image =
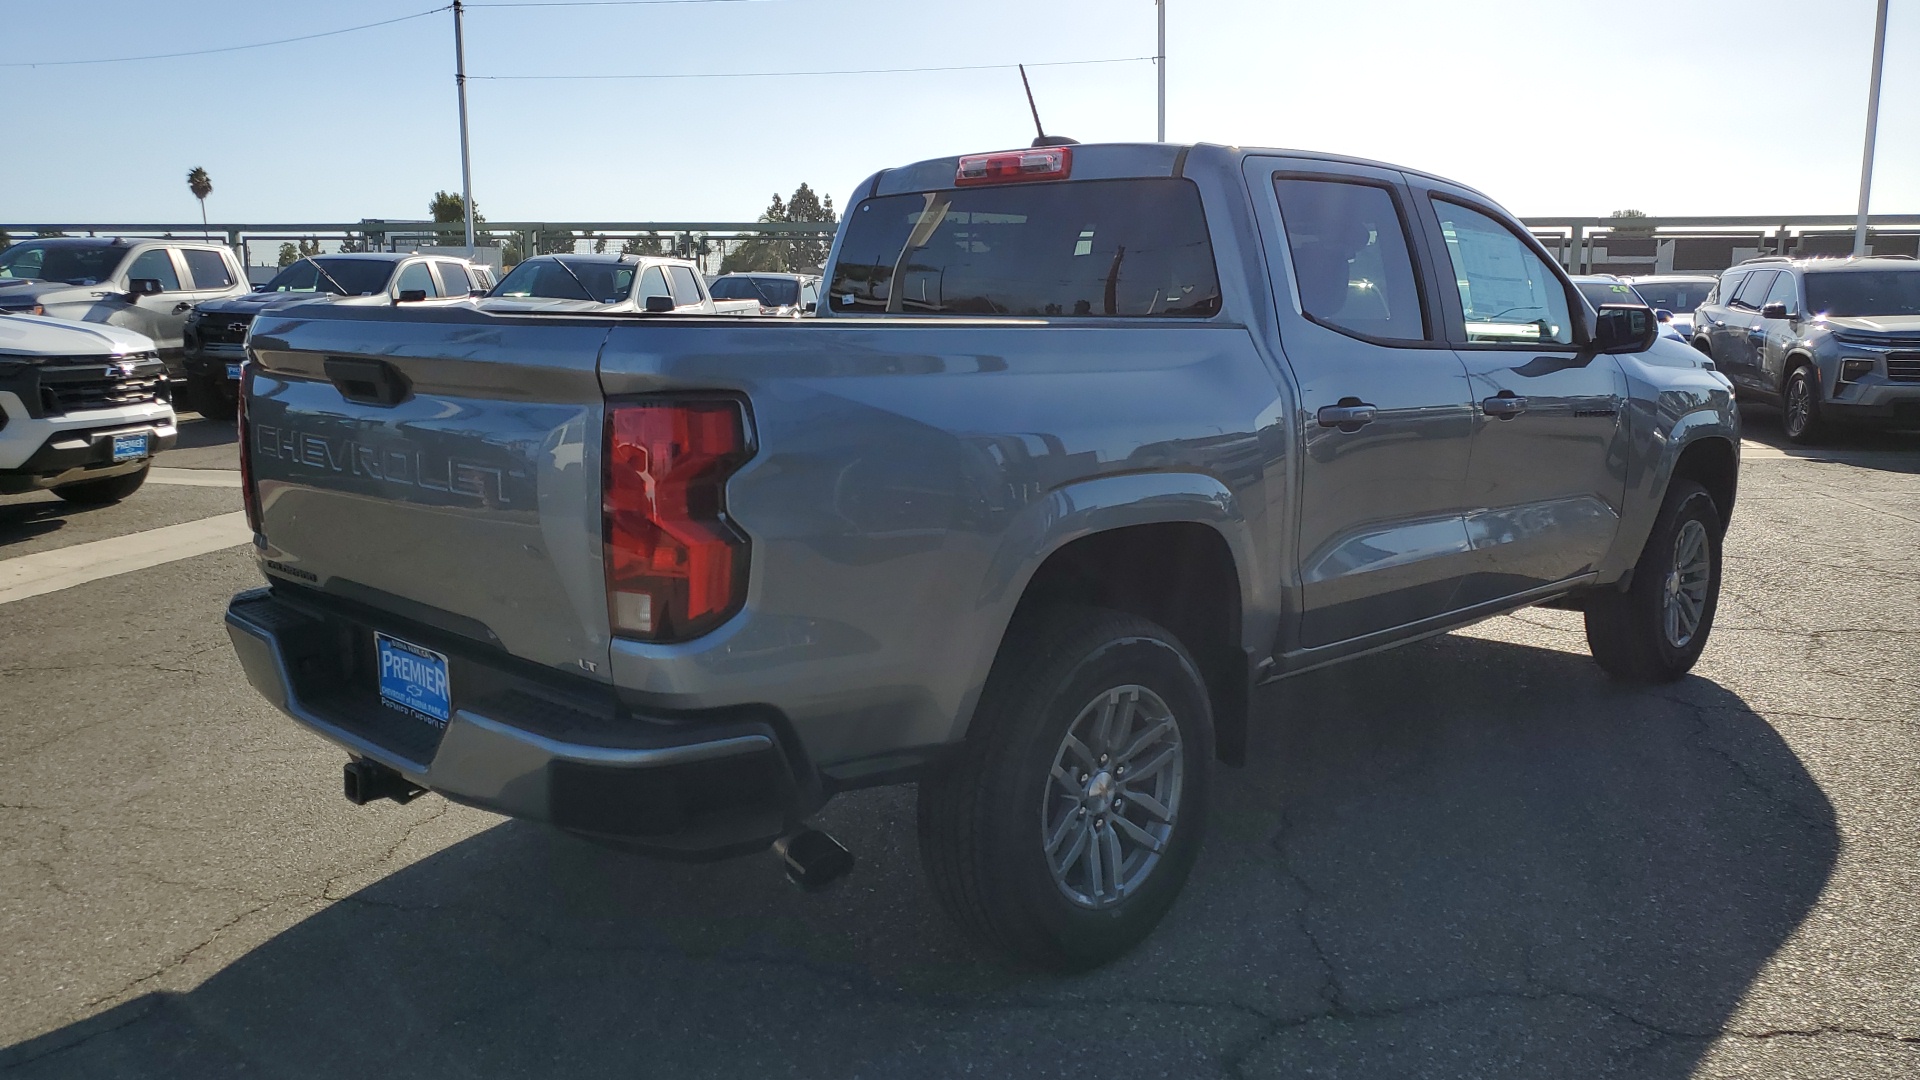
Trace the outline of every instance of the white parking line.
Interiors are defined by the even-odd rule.
[[[166,485],[236,488],[241,487],[241,474],[236,470],[182,469],[151,467],[147,482]]]
[[[248,543],[252,536],[242,511],[128,535],[0,560],[0,605],[64,589],[85,583]]]

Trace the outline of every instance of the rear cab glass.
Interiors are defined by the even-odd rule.
[[[823,307],[835,314],[878,314],[1206,318],[1221,311],[1220,287],[1198,189],[1189,181],[1171,177],[1057,182],[948,190],[868,198],[851,210]]]

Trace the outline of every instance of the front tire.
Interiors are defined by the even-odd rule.
[[[201,375],[192,377],[189,382],[191,406],[207,420],[233,421],[237,414],[237,397],[229,382],[222,376]]]
[[[54,494],[67,502],[82,505],[100,505],[116,503],[132,495],[142,486],[148,477],[150,466],[142,466],[138,471],[121,475],[60,485],[52,489]]]
[[[1784,432],[1792,443],[1809,446],[1823,440],[1828,426],[1822,414],[1820,399],[1820,384],[1816,369],[1808,364],[1802,364],[1794,369],[1789,375],[1782,394]]]
[[[1204,834],[1213,739],[1210,704],[1198,667],[1171,633],[1141,618],[1102,609],[1072,607],[1024,618],[1010,631],[985,688],[967,741],[920,783],[917,818],[923,865],[939,903],[966,931],[991,946],[1042,967],[1072,971],[1108,962],[1134,947],[1158,924],[1184,884]]]
[[[1636,683],[1664,683],[1679,679],[1696,664],[1711,632],[1720,589],[1722,517],[1707,490],[1690,480],[1672,480],[1655,526],[1634,569],[1632,583],[1627,592],[1607,592],[1590,597],[1585,610],[1586,633],[1592,655],[1602,669],[1619,680]]]

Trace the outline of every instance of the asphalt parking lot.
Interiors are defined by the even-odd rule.
[[[281,718],[243,682],[219,618],[229,594],[259,581],[246,548],[218,550],[0,605],[0,1072],[23,1077],[423,1075],[1325,1077],[1914,1077],[1920,1069],[1920,436],[1857,437],[1823,451],[1778,450],[1776,417],[1754,408],[1714,640],[1692,678],[1651,692],[1611,685],[1588,660],[1577,614],[1537,609],[1286,683],[1262,703],[1249,766],[1222,774],[1211,835],[1184,896],[1146,947],[1100,972],[1060,979],[981,958],[936,913],[914,854],[911,791],[885,788],[836,801],[823,821],[860,859],[848,882],[820,896],[794,892],[766,856],[698,866],[655,863],[439,800],[355,808],[340,798],[340,754]],[[171,471],[120,507],[81,511],[40,495],[0,498],[0,561],[236,512],[231,427],[196,420],[161,464]]]

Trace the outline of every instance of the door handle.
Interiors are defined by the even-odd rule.
[[[1512,391],[1502,391],[1499,395],[1485,399],[1481,403],[1483,410],[1487,415],[1509,420],[1527,410],[1528,402],[1526,397],[1513,395]]]
[[[1347,432],[1357,431],[1374,420],[1377,410],[1374,405],[1361,402],[1358,398],[1347,397],[1341,399],[1339,404],[1321,407],[1316,414],[1319,426],[1335,428]]]
[[[172,310],[172,314],[180,314],[191,310],[193,306],[190,302],[183,301],[176,304]]]

